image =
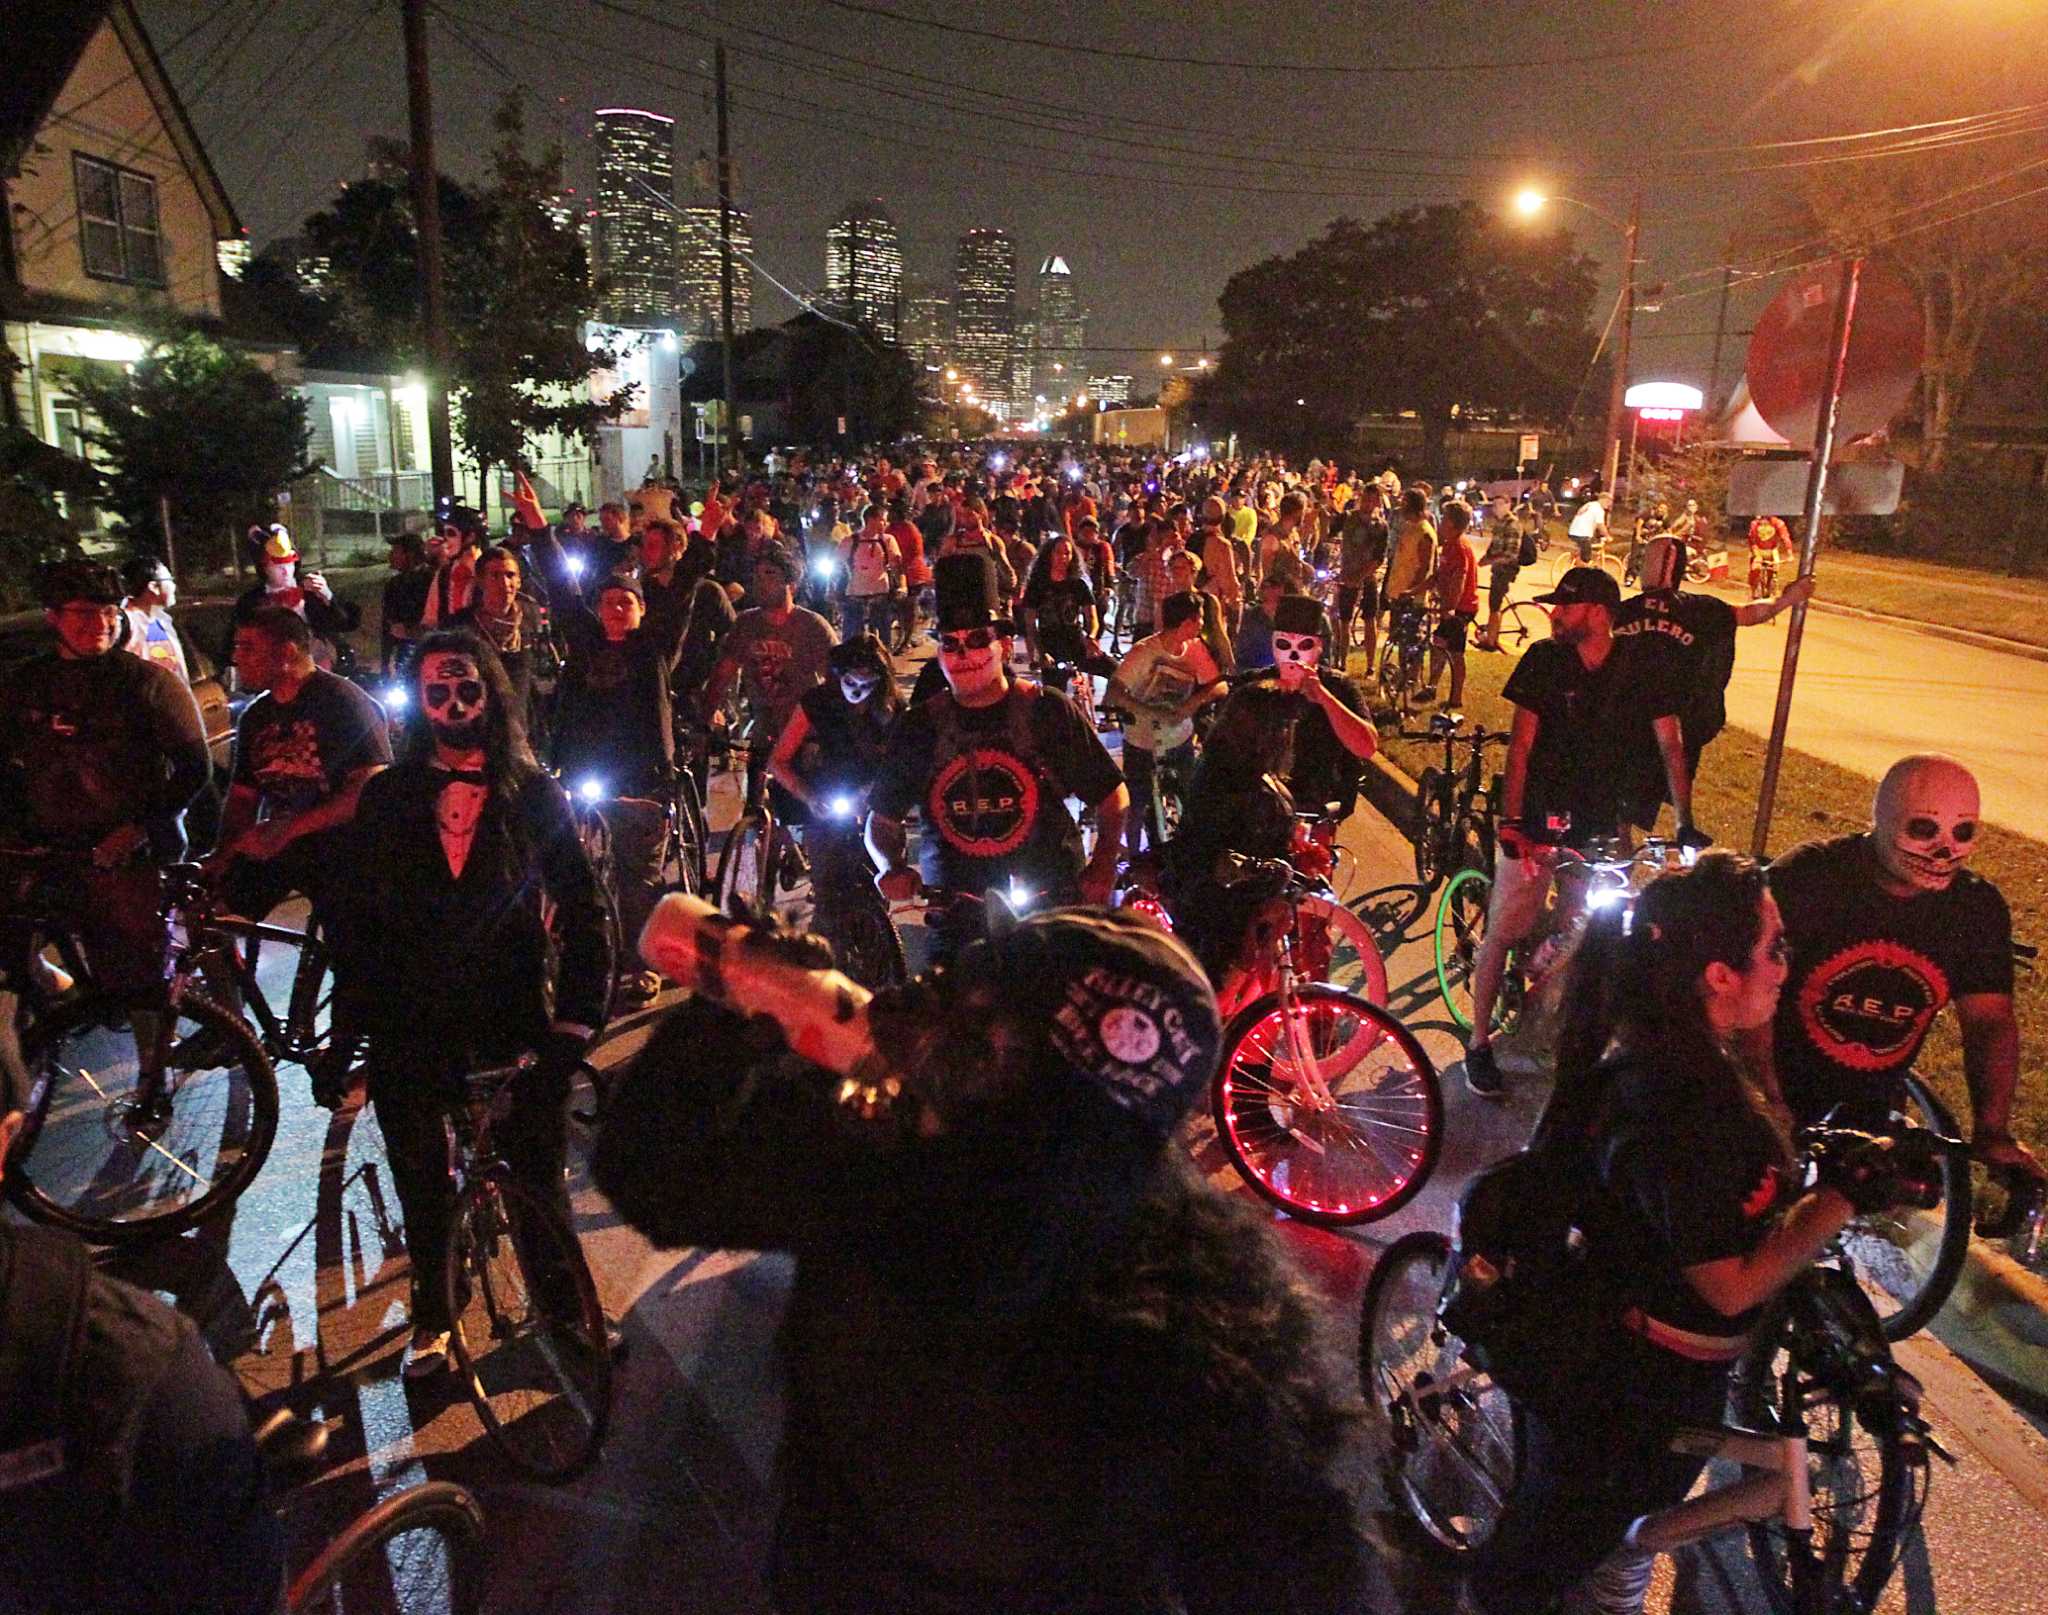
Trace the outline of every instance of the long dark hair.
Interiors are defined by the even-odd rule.
[[[897,682],[893,663],[880,638],[871,630],[831,648],[827,657],[827,673],[837,695],[837,680],[846,673],[860,671],[872,673],[879,681],[874,694],[858,709],[848,709],[880,728],[887,726],[901,708],[903,697]]]
[[[412,665],[415,699],[407,705],[406,719],[395,749],[402,762],[422,762],[432,756],[435,742],[417,686],[425,659],[436,654],[466,655],[474,660],[487,692],[483,774],[492,798],[510,807],[540,768],[529,744],[516,695],[496,650],[470,628],[437,629],[420,641]],[[516,862],[523,866],[526,852],[523,817],[509,810],[500,817],[512,841]]]
[[[1559,1040],[1557,1089],[1544,1125],[1573,1120],[1602,1061],[1615,1046],[1632,1055],[1670,1058],[1674,1065],[1720,1067],[1736,1078],[1740,1073],[1706,1019],[1700,978],[1712,962],[1747,971],[1764,927],[1761,906],[1767,888],[1763,869],[1753,859],[1723,850],[1705,853],[1692,868],[1658,875],[1630,904],[1613,905],[1593,911],[1567,976],[1565,1020]]]

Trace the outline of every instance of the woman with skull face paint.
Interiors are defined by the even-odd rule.
[[[1801,845],[1773,863],[1770,875],[1792,949],[1791,973],[1771,1033],[1753,1038],[1748,1051],[1768,1076],[1767,1086],[1800,1124],[1817,1122],[1838,1105],[1880,1117],[1902,1100],[1902,1083],[1942,1007],[1953,1003],[1962,1034],[1965,1074],[1973,1108],[1972,1150],[1978,1160],[2007,1176],[2041,1178],[2044,1169],[2008,1125],[2020,1066],[2009,909],[1995,885],[1966,867],[1980,831],[1978,786],[1964,765],[1939,755],[1914,755],[1896,762],[1877,788],[1872,831]]]
[[[415,691],[402,757],[365,786],[354,822],[359,891],[348,920],[359,985],[336,1013],[367,1038],[370,1099],[376,1106],[405,1220],[413,1274],[410,1375],[431,1372],[444,1364],[449,1326],[440,1285],[453,1199],[442,1126],[459,1073],[537,1052],[539,1064],[516,1081],[498,1139],[519,1180],[567,1216],[562,1177],[566,1148],[564,1106],[576,1064],[602,1024],[611,961],[603,902],[561,787],[534,762],[496,654],[468,631],[432,633],[420,645]]]
[[[851,882],[866,883],[870,873],[858,833],[866,798],[883,764],[888,734],[903,704],[889,655],[876,633],[868,632],[835,646],[827,655],[826,680],[805,693],[777,741],[766,765],[769,777],[799,800],[806,812],[804,844],[815,886],[839,889]]]

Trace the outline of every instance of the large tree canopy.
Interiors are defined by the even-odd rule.
[[[1425,466],[1439,470],[1454,408],[1550,420],[1565,412],[1584,379],[1596,339],[1589,319],[1595,293],[1594,267],[1563,229],[1540,231],[1507,224],[1471,202],[1406,209],[1367,225],[1344,217],[1292,256],[1271,258],[1231,277],[1220,300],[1225,339],[1216,376],[1204,390],[1201,407],[1221,424],[1263,441],[1303,447],[1348,442],[1356,421],[1368,414],[1413,411],[1422,423]]]

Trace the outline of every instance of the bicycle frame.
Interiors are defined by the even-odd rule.
[[[197,922],[198,935],[180,951],[175,973],[180,983],[204,976],[204,961],[209,955],[225,960],[239,995],[239,1007],[254,1020],[261,1038],[280,1053],[297,1058],[313,1051],[316,1028],[293,1026],[289,1012],[281,1018],[271,1006],[261,986],[254,961],[236,942],[270,943],[299,949],[299,963],[295,969],[293,1001],[297,999],[296,983],[308,966],[308,959],[325,962],[325,945],[318,936],[265,922],[217,919],[209,915]]]

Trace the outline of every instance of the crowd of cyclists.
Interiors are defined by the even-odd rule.
[[[359,617],[277,527],[249,535],[258,581],[234,602],[225,654],[246,702],[202,874],[230,910],[253,919],[303,897],[333,959],[332,1035],[311,1067],[314,1097],[334,1106],[360,1085],[383,1130],[414,1271],[406,1376],[445,1369],[452,1325],[439,1282],[453,1200],[442,1123],[461,1072],[529,1056],[499,1138],[515,1176],[567,1219],[568,1095],[607,1023],[651,1005],[666,986],[633,946],[663,893],[707,886],[708,864],[676,858],[676,799],[729,757],[742,801],[768,802],[800,851],[761,875],[772,893],[864,893],[903,914],[922,905],[934,980],[1032,1000],[1070,948],[1099,981],[1125,967],[1212,1019],[1240,986],[1282,868],[1315,863],[1301,821],[1348,817],[1384,724],[1464,704],[1470,654],[1499,653],[1517,580],[1547,548],[1539,501],[1311,462],[994,446],[843,457],[791,455],[695,492],[654,480],[622,501],[549,519],[521,476],[503,534],[459,504],[392,546],[375,653],[354,646]],[[2017,1179],[2042,1173],[2009,1128],[2019,1068],[2009,915],[1994,885],[1966,867],[1979,830],[1975,781],[1948,758],[1906,758],[1883,779],[1870,830],[1799,848],[1765,869],[1709,846],[1693,814],[1693,779],[1718,729],[1736,634],[1811,596],[1810,578],[1777,586],[1785,529],[1752,530],[1749,601],[1682,588],[1707,525],[1697,510],[1647,512],[1632,597],[1598,560],[1607,511],[1589,498],[1570,528],[1576,555],[1537,597],[1550,626],[1520,652],[1463,1076],[1476,1096],[1503,1094],[1495,1011],[1511,952],[1543,915],[1560,863],[1654,829],[1665,809],[1685,859],[1630,907],[1591,923],[1553,1080],[1591,1127],[1628,1339],[1599,1395],[1531,1408],[1527,1458],[1471,1584],[1488,1610],[1539,1610],[1610,1558],[1632,1518],[1683,1495],[1698,1471],[1658,1448],[1657,1432],[1716,1398],[1759,1310],[1857,1214],[1887,1203],[1879,1134],[1936,1015],[1953,1003],[1962,1029],[1977,1160]],[[121,1124],[146,1139],[169,1115],[163,870],[188,856],[188,811],[213,786],[169,569],[146,555],[122,576],[89,560],[53,565],[41,593],[54,644],[0,688],[7,1024],[0,1032],[11,1160],[31,1159],[37,1097],[14,1011],[76,988],[61,962],[30,947],[27,896],[68,906],[96,980],[130,1009],[142,1074]],[[844,1543],[809,1545],[818,1560],[785,1586],[790,1608],[1039,1608],[985,1554],[951,1570],[928,1541],[893,1558],[872,1596],[831,1584],[873,1566]],[[1181,940],[1047,924],[1037,953],[1008,940],[998,910],[1113,912],[1141,897]],[[721,1200],[670,1225],[652,1190],[642,1219],[682,1238],[803,1246],[804,1232]],[[1163,1035],[1135,996],[1104,1009],[1089,1046],[1106,1071],[1148,1067]],[[1794,1165],[1797,1128],[1851,1115],[1874,1136],[1805,1187]],[[40,1248],[7,1228],[9,1334]],[[919,1506],[917,1477],[878,1464],[879,1511]],[[1170,1134],[1184,1102],[1147,1089],[1147,1150]],[[941,1015],[902,979],[870,980],[908,1019]],[[1060,1608],[1094,1608],[1087,1565],[1066,1564]],[[889,1530],[835,1496],[833,1531]],[[594,866],[579,811],[602,818],[610,858]],[[956,1091],[931,1101],[934,1128],[964,1130]],[[1240,1608],[1184,1585],[1153,1590],[1193,1608]],[[7,1402],[34,1362],[9,1352]],[[1060,1039],[1053,1001],[1031,1035]],[[1158,1573],[1195,1575],[1195,1548]]]

